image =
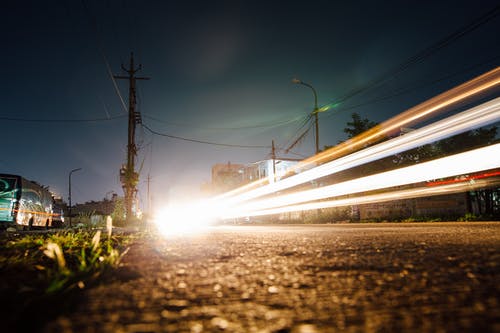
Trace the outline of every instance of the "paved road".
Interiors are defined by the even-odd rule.
[[[500,332],[500,223],[423,223],[419,224],[379,224],[304,226],[250,226],[218,227],[203,234],[173,238],[155,238],[140,240],[131,246],[118,273],[104,284],[87,289],[73,313],[59,316],[45,327],[46,332],[329,332]]]

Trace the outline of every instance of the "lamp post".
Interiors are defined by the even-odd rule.
[[[300,84],[310,88],[312,90],[314,97],[314,109],[312,113],[313,116],[314,114],[315,120],[315,153],[318,154],[319,152],[319,131],[318,114],[319,110],[318,109],[317,99],[317,95],[316,91],[313,86],[308,83],[304,82],[299,79],[295,78],[292,78],[292,83],[296,84]]]
[[[71,191],[71,179],[72,173],[83,169],[81,168],[78,168],[71,170],[69,174],[69,198],[68,196],[69,202],[69,225],[71,228],[72,224],[72,208]]]

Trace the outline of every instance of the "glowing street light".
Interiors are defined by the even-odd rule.
[[[292,78],[292,83],[296,84],[300,84],[310,88],[312,90],[314,97],[314,108],[311,114],[314,115],[315,119],[315,153],[318,154],[320,150],[319,149],[319,133],[318,114],[319,110],[318,108],[317,99],[317,95],[316,91],[313,86],[296,78]]]

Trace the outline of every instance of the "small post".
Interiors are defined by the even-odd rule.
[[[77,171],[82,170],[82,168],[78,168],[70,171],[69,176],[69,198],[68,196],[69,202],[69,225],[71,228],[72,224],[72,205],[71,188],[71,179],[72,173]]]
[[[273,139],[272,141],[272,151],[271,153],[273,165],[273,182],[277,181],[276,180],[276,157],[275,144]]]

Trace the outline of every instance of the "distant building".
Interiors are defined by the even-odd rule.
[[[111,199],[104,198],[103,200],[99,201],[89,201],[82,204],[77,204],[72,207],[72,215],[84,214],[103,215],[111,215],[115,208],[116,202],[118,198],[117,194],[113,193]]]
[[[269,183],[272,183],[279,180],[284,177],[287,172],[290,168],[298,163],[298,160],[288,159],[267,159],[250,164],[246,166],[245,171],[245,178],[247,182],[250,182],[268,177]]]
[[[233,164],[230,162],[226,163],[221,163],[217,164],[212,167],[211,192],[214,194],[218,193],[222,193],[238,187],[245,183],[245,165],[241,164]]]
[[[292,166],[298,163],[298,160],[286,159],[268,159],[245,165],[246,164],[233,164],[229,162],[224,164],[217,164],[212,167],[212,177],[210,187],[206,184],[203,185],[204,190],[208,191],[209,187],[212,194],[226,192],[252,182],[257,180],[267,178],[271,184],[272,183],[279,180],[284,177],[288,169]]]

